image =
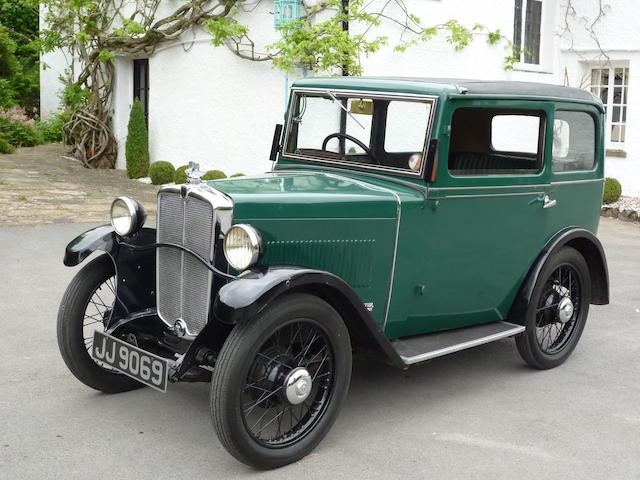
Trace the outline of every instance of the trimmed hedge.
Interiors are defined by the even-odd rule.
[[[182,165],[176,169],[174,176],[174,183],[179,184],[183,184],[187,182],[187,177],[186,170],[190,167],[187,165]]]
[[[152,185],[161,185],[172,182],[174,178],[175,173],[175,169],[171,163],[166,161],[156,161],[150,165],[149,171],[149,175],[151,179]]]
[[[148,174],[150,163],[148,141],[148,134],[142,105],[139,99],[136,98],[132,106],[128,126],[128,132],[125,150],[127,174],[129,178],[137,178],[144,177]]]
[[[243,173],[239,172],[240,173],[236,173],[230,176],[229,178],[233,178],[238,177],[247,176]]]
[[[622,188],[620,183],[616,178],[607,177],[604,184],[603,201],[604,204],[608,204],[616,202],[620,197],[622,193]]]
[[[207,180],[214,180],[227,178],[227,177],[223,171],[219,170],[209,170],[205,172],[205,173],[201,178],[206,181]]]

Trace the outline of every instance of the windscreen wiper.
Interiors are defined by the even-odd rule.
[[[342,103],[331,91],[327,90],[326,92],[330,97],[334,103],[337,102],[340,108],[348,114],[351,119],[352,119],[364,130],[365,128],[353,115]]]

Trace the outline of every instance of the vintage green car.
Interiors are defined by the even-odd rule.
[[[76,266],[94,251],[105,251],[79,271],[62,299],[58,319],[58,343],[69,370],[86,385],[105,392],[122,392],[146,385],[165,391],[169,381],[212,381],[210,403],[214,429],[225,448],[239,460],[259,468],[275,468],[302,458],[320,442],[336,419],[349,388],[353,352],[370,351],[399,368],[503,338],[513,337],[522,358],[534,368],[546,369],[561,365],[573,351],[584,328],[590,304],[609,303],[608,273],[603,249],[596,236],[603,189],[604,115],[601,102],[584,90],[535,83],[343,77],[301,79],[292,86],[285,127],[277,125],[271,155],[273,170],[263,175],[204,182],[195,164],[189,171],[189,183],[159,189],[156,228],[144,227],[145,209],[134,200],[123,196],[112,202],[111,223],[80,234],[66,249],[64,265]]]

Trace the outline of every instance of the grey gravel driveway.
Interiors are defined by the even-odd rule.
[[[208,384],[174,384],[165,396],[149,389],[117,395],[102,395],[81,385],[67,371],[57,351],[54,326],[59,299],[74,272],[60,263],[64,244],[88,225],[70,224],[0,228],[0,479],[222,479],[230,478],[317,479],[422,479],[472,478],[503,479],[640,479],[640,227],[604,218],[600,233],[608,254],[612,288],[612,305],[592,308],[586,331],[573,357],[562,367],[542,373],[526,368],[509,339],[438,359],[404,372],[370,361],[355,361],[353,379],[345,409],[327,438],[313,454],[293,465],[271,472],[254,472],[227,455],[215,436],[209,421]]]

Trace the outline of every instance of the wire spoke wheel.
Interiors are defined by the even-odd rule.
[[[573,267],[565,264],[557,267],[552,273],[548,280],[538,303],[536,315],[536,337],[541,350],[547,354],[553,354],[559,352],[566,346],[575,330],[576,321],[580,314],[580,298],[581,288],[579,275]]]
[[[227,451],[240,461],[261,469],[276,468],[296,461],[308,454],[320,443],[335,421],[347,394],[351,375],[352,353],[349,332],[340,314],[322,298],[306,293],[290,293],[275,300],[254,317],[241,319],[228,336],[219,354],[213,374],[210,402],[212,420],[216,434]]]
[[[539,274],[531,298],[525,320],[525,333],[516,337],[516,345],[521,356],[532,368],[543,369],[553,368],[563,363],[573,352],[582,334],[585,325],[591,299],[591,284],[589,268],[583,256],[574,248],[565,246],[548,259]]]
[[[89,298],[84,314],[82,323],[83,341],[88,353],[91,354],[93,343],[94,333],[97,329],[102,332],[111,316],[116,299],[115,276],[111,276],[101,284],[96,287],[93,293]],[[100,362],[95,362],[99,364],[104,367]]]
[[[328,339],[319,326],[309,321],[300,320],[286,325],[277,330],[267,339],[259,350],[249,370],[241,397],[241,405],[243,417],[247,430],[256,441],[268,447],[279,447],[296,441],[308,432],[325,409],[330,395],[334,376],[334,358]]]

